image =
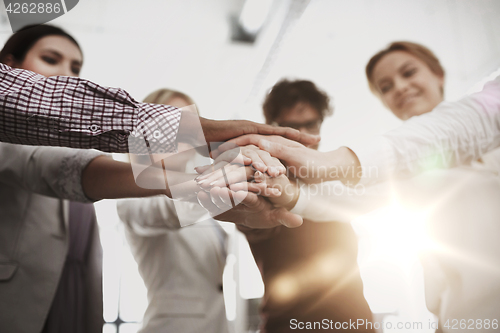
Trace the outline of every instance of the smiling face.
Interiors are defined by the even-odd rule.
[[[23,61],[12,64],[15,67],[32,71],[47,77],[59,75],[66,76],[79,76],[83,61],[83,57],[79,47],[67,38],[62,36],[53,35],[44,37],[38,40],[27,53]]]
[[[382,57],[374,67],[372,76],[374,85],[381,100],[399,119],[406,120],[417,115],[432,111],[439,103],[443,101],[443,95],[442,91],[444,82],[444,78],[436,74],[421,60],[417,57],[405,51],[393,51]]]

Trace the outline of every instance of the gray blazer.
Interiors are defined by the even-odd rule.
[[[68,249],[68,200],[89,202],[83,192],[81,185],[81,173],[84,167],[101,153],[90,151],[62,148],[25,146],[0,143],[0,332],[5,333],[39,333],[43,327],[59,282]],[[94,260],[91,265],[90,278],[87,286],[89,293],[88,321],[93,332],[100,331],[102,327],[102,283],[100,278],[102,267],[99,242],[93,241],[90,255]],[[98,239],[98,230],[94,229],[93,240]]]

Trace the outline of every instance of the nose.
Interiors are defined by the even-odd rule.
[[[403,78],[396,78],[394,81],[394,86],[396,93],[400,94],[401,93],[405,92],[408,88],[408,81]]]
[[[71,68],[71,64],[62,63],[60,69],[60,73],[59,75],[67,76],[71,76],[73,77],[77,76],[72,70]]]

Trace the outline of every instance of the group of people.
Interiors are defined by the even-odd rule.
[[[315,323],[325,318],[340,322],[371,319],[356,261],[358,243],[348,221],[388,202],[387,180],[399,181],[390,188],[425,206],[440,200],[431,220],[437,240],[468,257],[433,252],[424,259],[427,307],[444,323],[448,319],[495,319],[498,307],[500,249],[494,240],[499,228],[496,224],[500,184],[494,149],[500,145],[500,78],[488,83],[482,91],[455,102],[444,102],[444,71],[436,56],[423,45],[396,41],[370,59],[365,71],[371,91],[399,118],[406,121],[401,127],[365,143],[324,153],[316,150],[322,121],[332,113],[328,95],[308,80],[282,80],[268,91],[263,107],[267,125],[243,121],[213,121],[181,108],[195,103],[189,96],[177,91],[160,89],[139,103],[122,89],[106,88],[78,77],[84,59],[79,44],[62,29],[47,25],[25,27],[10,38],[0,53],[0,150],[0,192],[2,211],[0,230],[0,326],[4,332],[100,332],[102,328],[101,249],[92,201],[109,198],[155,197],[120,201],[118,210],[147,289],[149,303],[143,323],[143,332],[227,332],[222,293],[222,273],[225,262],[227,236],[216,220],[234,222],[246,236],[265,283],[265,294],[262,306],[262,332],[290,332],[290,319]],[[130,163],[115,161],[101,152],[69,148],[94,148],[105,152],[138,153],[179,152],[208,143],[230,141],[211,151],[214,166],[198,166],[199,175],[186,171],[187,159],[169,166],[169,170],[185,177],[197,200],[174,203],[168,182],[160,189],[138,187]],[[329,191],[313,192],[309,186],[314,183],[327,187],[341,180],[347,188],[359,183],[368,187],[366,195],[342,196]],[[473,163],[473,168],[429,172],[419,177],[430,177],[431,182],[412,177],[429,170]],[[130,145],[131,133],[147,140],[149,152]],[[203,222],[181,228],[180,214]],[[236,144],[242,157],[237,165],[231,150]],[[202,135],[194,135],[196,123],[202,126]],[[141,155],[131,155],[132,163],[140,163]],[[162,172],[153,182],[165,183]]]

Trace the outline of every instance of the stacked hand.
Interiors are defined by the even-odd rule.
[[[298,197],[298,187],[285,176],[286,168],[277,158],[272,157],[268,152],[264,151],[253,145],[238,147],[222,151],[216,158],[213,165],[195,168],[201,175],[195,179],[203,190],[198,193],[198,199],[201,205],[207,209],[212,215],[221,220],[234,222],[240,225],[255,228],[268,228],[283,225],[290,227],[296,227],[302,225],[302,218],[286,210],[293,207]],[[241,154],[239,159],[235,158],[235,153]],[[234,163],[236,159],[240,163]]]

